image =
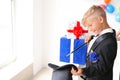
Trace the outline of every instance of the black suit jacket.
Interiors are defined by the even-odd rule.
[[[98,58],[99,59],[95,62],[91,62],[90,59],[89,55],[87,58],[86,68],[81,69],[83,70],[83,74],[85,75],[87,80],[112,80],[113,78],[113,66],[114,62],[117,52],[117,43],[115,35],[115,33],[107,33],[102,35],[108,35],[106,34],[110,35],[105,39],[100,42],[99,43],[97,46],[95,45],[96,43],[92,45],[92,46],[91,50],[97,54]],[[97,47],[94,47],[95,46]]]

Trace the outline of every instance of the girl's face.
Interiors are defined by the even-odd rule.
[[[102,17],[95,17],[97,18],[93,17],[89,17],[88,19],[87,17],[86,24],[87,22],[87,27],[89,31],[95,33],[93,34],[97,35],[103,30],[102,25],[102,20],[103,22]]]

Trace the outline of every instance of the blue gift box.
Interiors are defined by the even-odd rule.
[[[70,56],[66,57],[67,54],[71,52],[70,51],[71,40],[66,38],[67,37],[63,37],[61,38],[60,39],[60,61],[65,62],[70,62]]]
[[[60,61],[64,62],[68,62],[69,64],[70,60],[70,56],[65,56],[67,55],[71,52],[71,48],[70,50],[71,46],[71,39],[67,39],[66,37],[62,37],[61,39],[60,37]],[[87,46],[88,45],[85,45],[83,46],[77,50],[73,53],[73,63],[84,65],[86,62],[87,47]],[[84,39],[74,39],[74,43],[73,48],[74,50],[84,44]]]
[[[96,52],[91,52],[89,55],[91,63],[92,62],[97,62],[98,60],[98,56]]]
[[[83,45],[85,43],[84,40],[85,39],[75,39],[74,42],[74,49],[78,48],[79,46],[84,45],[76,51],[74,52],[73,59],[73,63],[75,63],[83,65],[86,63],[86,59],[87,49],[87,44]]]

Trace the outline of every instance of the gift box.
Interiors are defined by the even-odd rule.
[[[98,56],[96,52],[91,52],[89,55],[90,60],[93,64],[94,63],[98,61]]]
[[[66,37],[62,37],[61,39],[60,37],[60,61],[62,62],[66,62],[70,63],[70,56],[72,55],[67,56],[69,53],[70,55],[70,53],[73,49],[74,52],[73,53],[73,61],[72,62],[76,64],[84,65],[86,62],[87,47],[87,45],[84,45],[82,44],[84,44],[84,39],[74,39],[73,43],[71,40],[72,39],[67,39]],[[82,45],[83,45],[81,48],[77,49],[79,50],[74,51],[76,48],[80,47]],[[74,45],[71,45],[72,44]]]
[[[65,35],[65,37],[61,37],[60,40],[60,61],[65,62],[71,62],[72,59],[72,63],[81,64],[82,65],[86,63],[86,59],[87,49],[87,45],[84,45],[82,44],[85,44],[84,41],[85,40],[80,37],[84,35],[83,34],[87,33],[88,31],[89,30],[84,30],[80,24],[80,23],[78,20],[76,24],[73,28],[74,29],[68,29],[67,32],[73,34],[75,34],[73,35],[77,38],[72,38],[72,37],[68,39]],[[68,57],[68,53],[69,55],[71,52],[73,53],[72,58],[70,54]],[[78,47],[80,47],[82,45],[82,47],[78,49]]]
[[[84,45],[83,46],[84,42],[84,39],[74,39],[74,50],[80,46],[83,45],[81,48],[80,48],[73,53],[73,63],[84,65],[86,63],[86,59],[87,49],[87,45],[86,44]]]
[[[60,37],[60,61],[65,62],[70,62],[70,56],[68,57],[65,56],[69,53],[70,53],[70,51],[71,39],[67,39],[66,37],[62,37],[61,39]]]

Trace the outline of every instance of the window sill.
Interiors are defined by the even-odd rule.
[[[30,61],[31,60],[27,61],[26,59],[18,60],[20,59],[17,60],[9,65],[5,67],[0,70],[0,80],[10,80],[18,74],[27,67],[32,64],[32,60]],[[23,62],[23,60],[24,60],[24,61]]]

